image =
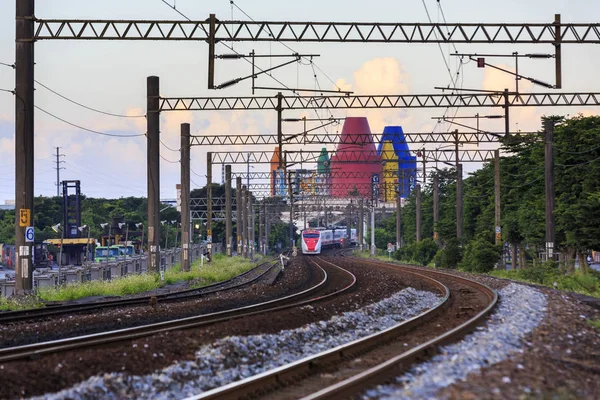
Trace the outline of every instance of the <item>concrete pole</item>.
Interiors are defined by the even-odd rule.
[[[248,251],[247,245],[248,241],[247,232],[248,227],[247,206],[248,193],[247,188],[244,184],[242,187],[242,207],[241,205],[242,213],[242,253],[243,257],[247,257]]]
[[[243,246],[242,241],[243,233],[243,213],[242,184],[242,178],[237,176],[236,181],[236,225],[237,245],[236,252],[238,256],[242,256],[243,252]]]
[[[231,179],[232,181],[231,165],[225,165],[225,180],[226,202],[226,210],[225,223],[226,231],[225,235],[226,247],[226,253],[228,257],[232,257],[232,190]]]
[[[554,121],[546,119],[543,122],[545,134],[545,191],[546,203],[545,208],[546,230],[545,234],[546,240],[546,251],[548,259],[554,259],[555,225],[554,211],[555,207],[555,187],[554,166],[553,147],[554,125]]]
[[[456,206],[457,224],[456,228],[457,238],[459,241],[462,240],[463,232],[463,196],[462,189],[463,185],[462,178],[462,164],[457,164],[457,171],[456,194]]]
[[[437,172],[433,176],[433,213],[434,235],[434,239],[438,246],[441,244],[437,227],[439,219],[439,176]]]
[[[289,232],[290,244],[290,248],[291,250],[294,246],[294,229],[293,225],[294,205],[293,191],[292,182],[292,173],[290,172],[288,176],[288,188],[290,203],[290,221]]]
[[[16,50],[15,81],[16,85],[15,100],[15,162],[16,166],[15,171],[15,247],[16,254],[15,277],[15,290],[18,295],[33,290],[33,244],[25,241],[26,228],[33,225],[34,183],[34,43],[32,39],[34,35],[34,16],[35,0],[17,0],[16,5],[16,31],[15,40]]]
[[[252,192],[248,190],[248,257],[252,260],[254,257],[254,213],[252,196]]]
[[[212,188],[212,152],[207,152],[207,247],[208,257],[207,262],[212,262],[212,213],[213,209]]]
[[[500,187],[501,182],[500,179],[500,165],[499,150],[497,149],[494,153],[494,188],[495,210],[495,244],[499,246],[502,242],[501,229],[501,201],[500,194],[501,196]]]
[[[148,240],[149,256],[148,270],[152,273],[158,273],[161,265],[161,258],[159,249],[160,237],[160,123],[159,100],[159,78],[155,76],[147,77],[147,159],[148,171],[147,175],[148,193]]]
[[[371,221],[371,254],[373,257],[376,253],[375,236],[374,230],[375,228],[375,207],[374,202],[372,206]]]
[[[352,214],[351,205],[347,205],[346,210],[346,234],[347,242],[348,246],[350,244],[351,236],[351,220]]]
[[[396,249],[399,249],[401,247],[402,221],[401,199],[401,197],[400,193],[398,193],[396,199]]]
[[[183,271],[190,271],[190,263],[189,248],[190,244],[189,227],[191,222],[190,213],[190,123],[183,123],[181,126],[181,162],[181,225],[182,235],[181,242],[182,252],[181,263]]]
[[[264,207],[265,203],[261,204],[258,204],[258,224],[259,228],[258,241],[258,253],[260,254],[264,254],[264,235],[263,237],[264,229]]]
[[[265,203],[265,210],[264,208],[265,214],[265,254],[268,254],[270,245],[269,239],[271,222],[270,219],[270,212]]]
[[[363,250],[364,232],[364,214],[363,201],[361,198],[359,201],[359,213],[358,230],[358,234],[359,250],[361,251]]]
[[[415,192],[416,198],[416,241],[418,244],[421,240],[421,185],[417,184],[415,188],[416,194]]]

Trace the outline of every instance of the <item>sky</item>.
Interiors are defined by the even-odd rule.
[[[161,95],[168,97],[206,96],[250,96],[251,88],[249,80],[221,91],[207,90],[207,44],[202,42],[60,41],[40,41],[35,44],[35,77],[40,83],[70,99],[99,110],[131,117],[120,118],[94,112],[70,103],[37,84],[35,94],[35,105],[71,123],[93,130],[119,135],[144,134],[146,130],[145,111],[146,76],[157,75],[161,80]],[[353,90],[357,94],[418,94],[439,93],[434,86],[447,86],[460,64],[457,57],[448,56],[456,50],[451,44],[406,44],[288,43],[298,53],[321,54],[315,60],[317,79],[310,65],[293,64],[272,73],[275,77],[291,87]],[[463,0],[459,1],[413,0],[372,0],[368,2],[349,0],[305,0],[300,2],[265,0],[236,0],[235,4],[255,20],[296,21],[428,22],[426,7],[433,22],[443,22],[442,12],[448,22],[549,22],[560,12],[563,22],[596,22],[589,17],[600,15],[600,3],[596,0]],[[81,180],[82,193],[94,197],[146,196],[146,144],[144,136],[116,138],[91,133],[64,123],[40,111],[35,112],[35,195],[56,195],[56,147],[60,147],[60,180]],[[272,111],[205,112],[164,112],[161,116],[161,199],[175,198],[179,175],[179,135],[181,122],[190,122],[192,135],[213,134],[271,134],[276,132],[276,113]],[[161,0],[105,0],[101,2],[69,0],[43,0],[36,3],[37,18],[110,19],[181,19],[180,15]],[[450,127],[431,118],[442,115],[445,109],[393,110],[332,110],[335,117],[367,116],[373,133],[381,133],[386,125],[402,125],[405,132],[446,132]],[[597,67],[600,63],[600,46],[563,44],[563,91],[598,92]],[[0,205],[14,197],[14,95],[0,91]],[[539,130],[541,116],[548,114],[600,115],[600,107],[534,108],[511,108],[510,130]],[[459,79],[463,88],[499,90],[514,88],[514,77],[489,68],[480,69],[471,61],[463,65]],[[221,19],[249,19],[236,7],[232,8],[229,0],[176,0],[176,8],[193,20],[205,20],[211,12]],[[0,62],[12,64],[15,56],[14,33],[15,0],[0,0]],[[272,151],[272,147],[196,147],[192,147],[192,188],[206,184],[206,151]],[[459,53],[554,53],[552,45],[505,45],[455,44]],[[554,60],[519,59],[520,73],[550,83],[554,82]],[[251,74],[249,65],[240,60],[216,60],[216,83]],[[291,54],[290,50],[279,43],[234,43],[235,51],[247,53],[254,49],[258,54]],[[14,90],[14,69],[0,65],[0,89]],[[284,112],[284,117],[329,117],[327,111]],[[502,113],[501,109],[458,109],[458,116]],[[503,120],[482,121],[481,129],[500,132],[505,128]],[[549,90],[521,80],[520,92],[545,92]],[[494,59],[497,65],[514,71],[514,58]],[[303,129],[300,124],[286,123],[284,133],[297,133]],[[262,86],[277,86],[276,82],[262,75],[256,83]],[[213,180],[220,183],[221,169],[215,166]],[[277,63],[264,58],[259,66],[266,68]],[[252,171],[268,171],[268,165],[254,165]],[[217,54],[230,53],[223,45],[217,45]],[[465,174],[482,165],[465,165]],[[243,171],[247,166],[235,164],[233,171]],[[321,146],[303,146],[303,150],[319,150]],[[259,91],[257,95],[275,95],[274,91]],[[327,128],[328,132],[341,130],[341,126]],[[287,150],[299,150],[288,145]]]

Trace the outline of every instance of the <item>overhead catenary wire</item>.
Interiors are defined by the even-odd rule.
[[[180,160],[174,161],[172,161],[168,159],[161,155],[160,154],[160,158],[169,163],[174,164],[180,163]]]
[[[16,68],[16,66],[13,62],[13,64],[3,63],[5,62],[0,62],[0,65],[7,66],[5,67],[10,67],[14,69]]]
[[[573,155],[580,155],[589,153],[597,150],[600,149],[600,145],[588,150],[580,152],[573,152],[565,150],[563,150],[554,145],[554,149],[561,153]]]
[[[34,82],[54,94],[72,103],[81,107],[89,110],[95,112],[110,116],[124,118],[145,118],[145,115],[127,115],[108,112],[97,109],[83,104],[67,97],[50,88],[46,85],[36,80]]]
[[[180,149],[173,149],[165,144],[162,140],[159,140],[160,144],[164,146],[167,150],[169,150],[173,152],[179,152],[182,150]]]
[[[87,128],[81,126],[74,123],[68,121],[36,105],[35,108],[52,117],[62,122],[82,130],[92,133],[104,136],[107,136],[121,138],[136,137],[145,136],[145,134],[129,134],[121,135],[102,132]]]
[[[301,58],[303,58],[308,61],[312,64],[314,64],[317,69],[339,90],[341,90],[341,89],[323,70],[310,58],[302,56]],[[240,7],[232,0],[229,0],[231,4],[235,7],[241,12],[248,18],[252,21],[256,22],[253,18]],[[289,50],[296,54],[298,53],[292,48],[284,42],[278,41],[281,44]]]

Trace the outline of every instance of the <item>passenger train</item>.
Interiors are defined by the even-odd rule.
[[[334,229],[314,228],[303,230],[301,236],[303,254],[321,254],[322,249],[333,248],[339,248],[356,245],[357,241],[357,233],[356,229],[351,229],[351,236],[348,241],[346,227],[338,227]]]

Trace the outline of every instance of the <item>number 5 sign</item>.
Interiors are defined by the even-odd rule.
[[[19,226],[22,227],[27,227],[31,225],[30,223],[31,211],[30,209],[20,209],[19,216]]]

